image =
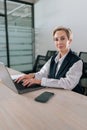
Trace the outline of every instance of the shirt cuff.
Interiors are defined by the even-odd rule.
[[[42,78],[41,82],[41,86],[46,86],[46,78]]]

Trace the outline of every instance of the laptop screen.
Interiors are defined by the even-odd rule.
[[[0,78],[2,81],[7,87],[20,94],[22,94],[26,92],[30,92],[33,91],[44,88],[45,87],[43,87],[39,85],[37,85],[35,84],[30,87],[25,88],[27,87],[22,87],[21,89],[17,89],[21,86],[18,87],[18,85],[15,85],[8,71],[7,66],[6,68],[4,64],[0,64]],[[19,74],[22,75],[24,74]],[[16,76],[17,76],[17,75],[16,74]],[[18,74],[18,76],[19,76],[19,75]],[[23,88],[24,89],[22,89],[22,88]]]
[[[0,80],[8,87],[14,91],[18,93],[16,88],[15,87],[15,86],[13,82],[7,69],[4,64],[0,63]]]

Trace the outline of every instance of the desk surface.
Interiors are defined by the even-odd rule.
[[[39,90],[24,94],[21,95],[17,94],[11,90],[1,83],[0,84],[0,130],[87,130],[87,97],[70,91],[58,89],[53,89],[47,88]],[[46,103],[40,103],[35,101],[34,98],[43,92],[46,91],[54,92],[55,96],[50,100]],[[10,71],[12,75],[13,74],[17,74],[16,71]]]

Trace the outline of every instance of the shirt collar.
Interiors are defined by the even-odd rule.
[[[58,62],[62,62],[65,58],[69,52],[70,50],[64,55],[64,56],[60,58],[60,54],[58,52],[58,54],[55,58],[55,62],[57,63]]]

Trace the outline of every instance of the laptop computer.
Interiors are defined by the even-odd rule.
[[[37,90],[44,88],[43,86],[37,85],[35,84],[29,87],[25,87],[21,84],[23,83],[19,83],[19,84],[14,82],[11,77],[6,66],[2,63],[0,63],[0,80],[9,88],[15,92],[21,94],[28,92],[29,92]]]

